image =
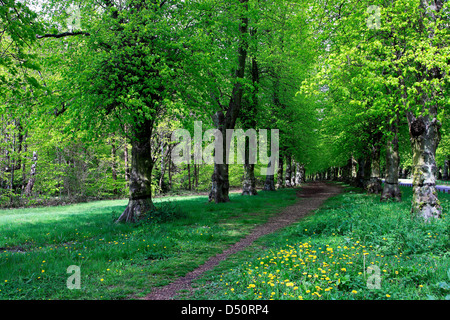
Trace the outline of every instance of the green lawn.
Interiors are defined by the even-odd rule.
[[[207,196],[160,198],[154,201],[165,210],[151,216],[144,222],[134,225],[114,223],[127,204],[127,200],[103,201],[64,206],[26,209],[0,210],[0,299],[116,299],[137,298],[149,293],[151,287],[167,284],[175,277],[181,276],[192,270],[209,258],[246,235],[254,224],[265,222],[271,214],[296,201],[295,190],[287,189],[276,192],[260,192],[259,197],[244,197],[238,194],[230,194],[231,202],[223,204],[207,203]],[[67,268],[72,265],[80,266],[81,275],[81,290],[67,288]]]
[[[450,244],[449,235],[450,225],[448,215],[450,207],[450,195],[439,193],[445,214],[440,221],[426,224],[411,220],[409,214],[411,195],[411,188],[404,187],[403,192],[403,203],[379,203],[379,196],[368,196],[353,189],[328,201],[317,213],[289,227],[260,239],[251,247],[229,259],[196,283],[197,287],[205,286],[196,292],[196,299],[204,299],[322,299],[450,299]],[[379,270],[378,287],[375,275]]]
[[[126,206],[127,201],[104,201],[60,207],[6,210],[0,212],[0,299],[130,299],[142,297],[149,292],[151,287],[167,284],[176,277],[182,276],[245,235],[256,224],[265,222],[270,215],[297,201],[294,189],[283,189],[276,192],[262,192],[256,197],[245,197],[231,193],[231,202],[223,204],[208,203],[206,196],[164,198],[155,200],[164,210],[149,217],[148,221],[136,225],[114,224],[115,220]],[[247,249],[232,256],[194,283],[199,289],[191,299],[439,299],[450,298],[450,283],[449,224],[450,194],[439,194],[445,213],[442,220],[426,224],[411,220],[409,214],[411,188],[402,188],[404,201],[400,203],[379,203],[379,196],[369,196],[349,187],[345,193],[329,200],[317,213],[291,226],[261,238]],[[81,271],[81,290],[67,288],[67,268],[71,265],[79,266]],[[380,289],[367,287],[376,272],[369,274],[368,266],[377,266],[380,273]]]

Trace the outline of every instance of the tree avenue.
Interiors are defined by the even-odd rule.
[[[358,118],[376,117],[380,120],[372,126],[371,141],[381,134],[386,142],[386,176],[382,199],[400,198],[398,187],[399,156],[398,147],[398,127],[402,118],[407,120],[412,151],[412,174],[414,195],[411,209],[413,214],[427,220],[432,217],[439,217],[442,212],[435,187],[437,172],[435,157],[440,138],[440,122],[438,118],[448,104],[446,97],[448,89],[449,52],[448,3],[441,1],[397,1],[393,3],[378,1],[348,5],[335,3],[330,3],[322,12],[328,19],[323,28],[331,31],[333,41],[328,38],[325,54],[327,58],[317,75],[321,80],[326,79],[335,105],[345,108],[353,106]],[[371,180],[377,174],[378,151],[371,156],[372,163]],[[354,136],[358,141],[362,136]],[[346,128],[342,128],[346,132],[350,131]],[[350,149],[354,153],[359,151]]]
[[[20,1],[0,0],[0,207],[6,207],[127,197],[128,203],[118,222],[136,222],[155,209],[152,199],[156,194],[207,191],[209,202],[230,202],[230,189],[240,189],[243,196],[258,196],[260,190],[273,192],[280,188],[301,186],[307,179],[341,180],[378,195],[382,201],[402,200],[399,178],[411,178],[413,185],[412,216],[427,220],[443,216],[435,184],[441,179],[447,179],[450,158],[448,120],[450,77],[450,2],[441,0],[359,1],[316,0],[312,1],[212,0],[205,1],[139,0]],[[267,151],[271,170],[264,172],[267,163],[250,164],[250,143],[246,137],[244,164],[236,164],[228,159],[227,129],[279,129],[279,159]],[[174,129],[185,129],[192,134],[195,121],[203,121],[203,129],[217,129],[222,135],[223,160],[212,164],[174,163],[174,153],[184,150],[183,159],[192,160],[196,146],[180,149],[181,142],[170,140]],[[200,148],[211,141],[202,140]]]

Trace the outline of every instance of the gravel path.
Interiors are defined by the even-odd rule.
[[[295,204],[286,208],[279,214],[270,218],[269,221],[264,224],[256,226],[250,234],[221,253],[207,260],[204,264],[184,276],[165,286],[156,288],[148,295],[143,299],[148,300],[172,300],[176,299],[177,292],[181,290],[188,290],[192,292],[191,282],[200,277],[204,272],[212,269],[229,256],[242,250],[251,245],[254,241],[262,236],[272,233],[297,221],[320,207],[326,199],[340,193],[342,189],[339,186],[320,182],[307,183],[297,192],[297,196],[302,199]]]

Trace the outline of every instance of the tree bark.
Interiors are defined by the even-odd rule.
[[[212,189],[209,196],[209,201],[213,201],[216,203],[230,202],[229,195],[229,179],[228,164],[224,163],[225,164],[217,164],[217,162],[214,166],[214,171],[212,177]]]
[[[117,180],[117,164],[116,159],[117,149],[115,144],[115,140],[113,137],[111,140],[111,155],[112,161],[111,165],[112,173],[112,178],[115,183]],[[114,195],[118,193],[118,191],[115,184],[113,191]],[[75,166],[75,161],[74,164]]]
[[[398,182],[399,176],[399,156],[398,133],[398,115],[396,115],[396,119],[390,126],[390,131],[393,135],[392,138],[387,140],[386,153],[386,176],[382,194],[380,199],[383,200],[393,199],[401,202],[401,193]]]
[[[283,188],[283,178],[284,180],[283,174],[283,170],[284,162],[282,154],[279,159],[278,167],[277,172],[277,179],[276,188],[278,189]]]
[[[355,159],[354,159],[352,155],[348,160],[346,165],[343,167],[342,172],[342,177],[344,181],[350,184],[354,184],[354,182],[356,178],[357,173],[356,170],[356,165],[357,163]]]
[[[285,182],[285,187],[291,187],[291,155],[287,154],[289,155],[286,155],[286,165]]]
[[[360,188],[364,188],[364,180],[365,170],[364,172],[365,161],[364,157],[360,157],[357,161],[358,163],[358,167],[356,181],[356,186]]]
[[[243,188],[242,195],[257,195],[256,184],[256,179],[254,173],[254,164],[244,164]]]
[[[188,172],[188,188],[190,192],[192,189],[191,176],[191,172],[190,165],[188,162],[187,166]]]
[[[135,222],[144,216],[148,212],[153,209],[151,181],[152,176],[153,162],[151,146],[151,137],[153,122],[146,119],[142,121],[139,127],[134,128],[134,134],[131,143],[131,167],[129,193],[129,201],[125,210],[116,222]]]
[[[290,166],[291,168],[291,187],[295,187],[296,185],[296,161],[294,160],[292,160],[292,162]]]
[[[196,171],[195,186],[196,190],[198,190],[199,175],[200,165],[199,163],[197,166],[196,164],[197,169]]]
[[[372,146],[371,155],[372,160],[371,162],[370,179],[367,186],[367,190],[369,194],[379,194],[382,190],[380,175],[380,145],[377,140]]]
[[[128,139],[124,138],[124,156],[125,174],[125,180],[127,183],[128,185],[129,177],[129,167],[128,163],[129,159],[128,150],[128,145],[127,140]],[[125,133],[127,133],[127,128],[125,128]]]
[[[169,191],[173,190],[172,189],[172,164],[171,153],[169,149],[168,156],[168,175]]]
[[[226,136],[226,126],[225,117],[223,113],[220,111],[214,115],[214,122],[216,127],[222,135],[222,146],[217,146],[222,148],[222,164],[215,161],[214,166],[214,171],[211,179],[212,185],[211,190],[209,196],[209,201],[213,201],[216,203],[229,202],[229,175],[227,159],[226,144],[227,139]]]
[[[300,166],[301,177],[300,181],[301,183],[305,183],[306,181],[306,171],[305,166],[306,165],[302,164]]]
[[[301,167],[300,163],[296,163],[296,171],[295,180],[295,184],[299,186],[301,185],[303,179],[302,170],[302,165]]]
[[[193,170],[194,169],[192,180],[192,185],[194,189],[196,189],[196,185],[195,183],[197,175],[197,166],[194,162]]]
[[[435,158],[436,150],[440,140],[439,126],[437,119],[437,113],[435,108],[431,108],[429,115],[416,118],[411,112],[408,112],[408,120],[413,156],[412,174],[413,178],[413,194],[412,207],[411,211],[414,216],[420,217],[426,220],[430,218],[437,218],[441,216],[442,210],[438,197],[436,187],[436,172],[437,170]]]
[[[34,163],[31,166],[30,177],[27,184],[25,188],[25,196],[31,196],[31,193],[35,183],[36,169],[38,157],[37,152],[33,152],[33,159]]]
[[[339,167],[335,167],[334,170],[334,172],[333,177],[335,181],[338,181],[339,179]]]
[[[269,174],[269,171],[271,171],[271,167],[274,165],[272,159],[269,162],[267,170],[266,178],[263,190],[268,191],[276,191],[275,186],[274,180],[274,176],[273,174]]]
[[[21,189],[22,193],[23,193],[26,187],[26,161],[27,160],[23,159],[22,164],[22,184]],[[27,151],[27,145],[26,141],[27,137],[27,132],[25,132],[24,139],[24,152],[26,155]]]

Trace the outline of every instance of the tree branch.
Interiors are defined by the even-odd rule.
[[[89,36],[91,35],[87,32],[79,31],[75,32],[66,32],[58,34],[52,34],[36,35],[36,38],[40,39],[43,38],[60,38],[68,36],[72,36],[83,35]]]

